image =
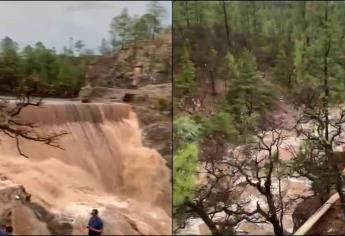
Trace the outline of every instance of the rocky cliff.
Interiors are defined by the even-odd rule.
[[[168,83],[172,81],[172,40],[171,33],[170,33],[159,36],[153,40],[146,40],[138,42],[134,44],[125,45],[121,50],[101,58],[91,65],[89,67],[87,73],[87,82],[93,87],[108,87],[127,88],[133,78],[139,73],[142,78],[141,79],[140,85]],[[136,72],[137,67],[141,68],[139,72]]]

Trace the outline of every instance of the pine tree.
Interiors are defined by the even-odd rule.
[[[17,52],[18,50],[18,45],[15,41],[8,37],[6,37],[0,41],[0,83],[1,87],[5,87],[5,89],[12,89],[19,83],[22,73],[21,61],[19,56]]]
[[[189,117],[180,117],[174,121],[174,129],[173,136],[174,143],[173,170],[173,205],[177,206],[188,201],[192,200],[195,184],[197,167],[198,159],[198,142],[202,135],[202,127]]]
[[[270,86],[266,81],[262,79],[257,69],[255,59],[247,49],[236,62],[234,69],[238,75],[233,78],[229,85],[229,90],[227,96],[227,102],[230,107],[230,111],[235,115],[237,122],[247,116],[251,116],[254,112],[258,111],[259,112],[264,111],[269,108],[273,101],[274,95],[273,89]]]
[[[124,8],[119,16],[114,17],[110,25],[110,33],[112,36],[112,38],[118,38],[121,40],[122,46],[127,43],[131,42],[132,38],[131,31],[132,23],[133,23],[128,13],[128,9]]]
[[[105,55],[111,52],[111,49],[109,44],[105,38],[102,38],[100,47],[99,48],[99,52],[103,55]]]
[[[74,47],[78,53],[80,55],[82,51],[85,46],[84,42],[81,40],[79,40],[75,42]]]
[[[224,111],[220,111],[218,112],[207,119],[204,125],[205,129],[204,133],[206,134],[204,135],[209,135],[214,136],[212,137],[222,138],[230,142],[235,142],[238,136],[238,131],[236,130],[235,123],[233,119],[232,115]]]
[[[155,30],[155,26],[159,23],[156,17],[153,15],[149,13],[147,13],[143,15],[137,23],[136,27],[137,27],[139,31],[146,39],[146,37],[150,38],[149,37],[153,38],[155,36],[152,36],[156,33]]]
[[[34,49],[29,45],[25,47],[22,52],[24,63],[23,61],[24,72],[25,76],[29,77],[30,76],[36,71],[38,70],[38,67],[36,59],[34,52]]]
[[[180,73],[176,75],[176,80],[175,78],[174,84],[177,88],[183,90],[184,92],[188,92],[196,85],[195,70],[193,63],[190,58],[189,53],[187,49],[185,49],[180,61],[181,69]]]
[[[193,197],[193,191],[195,187],[196,181],[196,176],[197,166],[198,148],[197,144],[188,144],[183,148],[177,151],[173,158],[173,205],[177,206],[188,201],[191,201]]]
[[[147,20],[149,14],[144,14],[142,17],[138,18],[138,16],[135,16],[133,20],[134,24],[133,22],[132,34],[134,41],[137,42],[137,41],[142,39],[149,38],[151,34],[150,28],[149,25],[150,21],[149,23],[148,18]]]
[[[153,40],[155,36],[156,35],[161,32],[161,27],[160,22],[165,15],[166,15],[166,11],[164,7],[160,5],[161,4],[157,1],[152,1],[148,4],[148,8],[147,12],[153,16],[152,20],[153,26],[152,34],[151,36]]]
[[[293,59],[288,55],[287,54],[284,49],[281,49],[277,57],[276,61],[276,65],[274,69],[274,80],[278,83],[276,84],[280,84],[283,86],[291,89],[295,84],[293,69]]]

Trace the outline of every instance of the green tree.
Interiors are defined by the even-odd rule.
[[[232,115],[224,111],[219,111],[207,119],[205,123],[204,122],[205,132],[204,130],[205,135],[210,135],[214,138],[220,138],[226,140],[230,142],[235,142],[237,139],[239,134],[234,124],[235,123],[233,117],[232,119]]]
[[[196,85],[195,70],[193,63],[190,58],[189,53],[187,49],[185,49],[180,61],[181,69],[180,73],[176,75],[176,80],[175,78],[174,84],[177,88],[183,90],[184,92],[188,92],[189,91]]]
[[[119,16],[114,17],[110,25],[110,33],[112,36],[112,38],[119,38],[121,41],[122,46],[132,40],[131,29],[132,25],[132,21],[128,13],[128,9],[124,8]]]
[[[81,40],[79,40],[75,42],[74,46],[79,55],[80,55],[80,54],[85,46],[84,42]]]
[[[105,55],[111,52],[111,50],[110,46],[108,42],[105,38],[102,38],[100,47],[99,48],[99,52],[103,55]]]
[[[173,139],[174,143],[173,170],[173,205],[177,206],[187,201],[190,201],[193,197],[193,190],[195,186],[198,158],[198,142],[202,135],[202,127],[189,117],[180,117],[173,121],[174,125]]]
[[[160,5],[161,4],[157,1],[150,1],[150,4],[149,2],[148,7],[147,12],[153,16],[154,17],[151,17],[152,29],[152,33],[151,35],[153,40],[155,36],[156,35],[161,32],[161,27],[160,23],[163,17],[165,17],[166,13],[166,11],[164,7]]]
[[[0,41],[0,81],[1,87],[2,87],[8,90],[9,89],[13,89],[19,82],[21,78],[22,72],[21,61],[19,56],[17,52],[18,50],[18,45],[15,41],[8,37],[6,37]]]
[[[83,54],[88,55],[95,55],[95,52],[91,49],[86,48],[86,50],[85,48]]]
[[[29,76],[33,75],[36,70],[37,73],[38,67],[38,66],[34,50],[30,45],[29,45],[25,47],[22,52],[24,63],[23,61],[24,72],[25,76]]]
[[[279,84],[288,88],[292,88],[296,83],[294,72],[293,63],[293,58],[289,55],[282,49],[281,51],[280,49],[278,56],[277,55],[276,65],[274,69],[274,80]]]
[[[35,44],[34,53],[36,64],[35,72],[37,73],[41,81],[49,84],[53,84],[55,80],[56,81],[59,68],[58,69],[58,64],[56,56],[52,50],[46,48],[42,42],[39,42]]]
[[[152,23],[152,15],[148,14],[144,14],[143,16],[138,19],[136,19],[133,28],[133,37],[135,42],[138,40],[148,38],[151,36],[152,29],[151,31]]]
[[[176,206],[188,201],[191,201],[193,197],[193,191],[195,187],[196,176],[197,166],[198,148],[197,144],[188,144],[183,148],[177,151],[173,158],[173,205]]]
[[[273,103],[274,99],[274,92],[270,84],[261,77],[256,66],[255,58],[247,49],[235,63],[235,69],[237,76],[233,78],[229,85],[229,90],[226,99],[231,111],[234,115],[236,119],[239,124],[243,118],[251,116],[255,112],[262,112],[270,108]]]

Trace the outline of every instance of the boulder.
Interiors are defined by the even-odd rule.
[[[314,197],[303,201],[298,204],[297,205],[294,211],[292,216],[294,225],[293,233],[294,232],[304,224],[305,221],[309,219],[311,215],[315,213],[322,205],[322,203],[320,199],[316,197]]]
[[[7,180],[5,181],[0,181],[0,224],[13,225],[15,235],[82,235],[87,233],[86,225],[90,217],[90,213],[93,208],[99,209],[99,213],[104,222],[104,235],[169,235],[171,231],[170,217],[162,208],[155,208],[149,205],[133,201],[129,201],[124,203],[104,199],[94,203],[85,203],[71,202],[63,209],[51,209],[35,202],[31,202],[29,198],[30,194],[26,192],[23,186],[15,184]]]
[[[169,167],[170,169],[172,166],[172,160],[171,156],[172,150],[172,143],[171,139],[172,135],[172,128],[171,123],[165,122],[161,122],[157,123],[154,123],[150,125],[148,125],[142,129],[143,141],[144,146],[145,146],[156,149],[166,160]]]

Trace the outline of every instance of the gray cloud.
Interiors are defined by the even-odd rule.
[[[92,2],[89,1],[85,2],[76,2],[78,3],[74,6],[70,6],[66,7],[66,11],[68,12],[75,11],[94,10],[95,9],[106,9],[114,7],[111,3],[107,2]]]

